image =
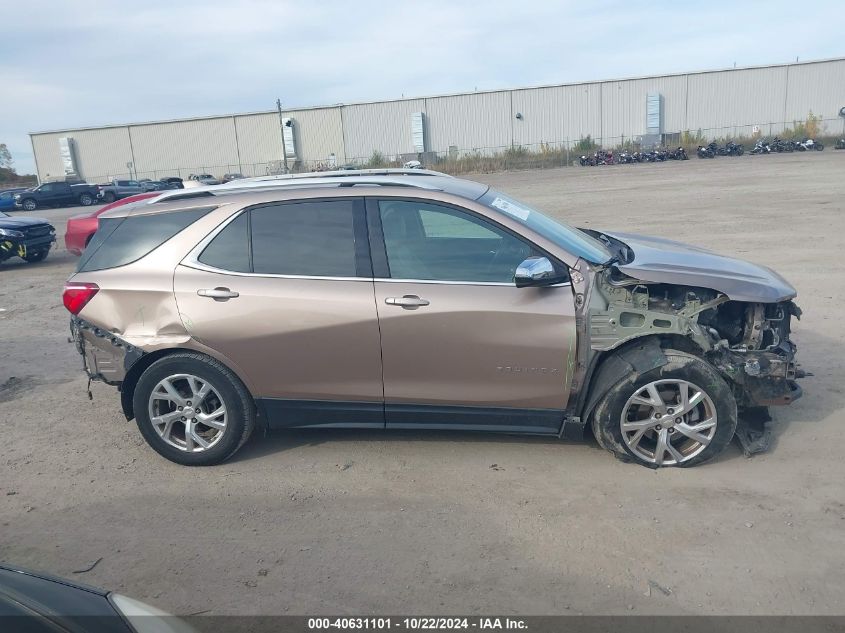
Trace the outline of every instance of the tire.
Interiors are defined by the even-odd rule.
[[[48,249],[40,251],[27,254],[23,259],[29,263],[33,263],[43,261],[47,256],[50,250],[49,247]]]
[[[164,357],[151,364],[143,373],[138,381],[133,396],[133,403],[136,422],[143,437],[154,450],[167,459],[179,464],[193,466],[205,466],[219,464],[230,458],[249,438],[255,428],[256,412],[253,398],[237,376],[217,360],[201,354],[190,352],[179,352]],[[199,429],[197,436],[211,445],[204,449],[192,439],[193,450],[189,451],[186,429],[188,425],[180,419],[176,403],[162,391],[161,382],[170,378],[179,395],[184,397],[182,402],[190,402],[193,407],[219,411],[221,403],[225,409],[224,430],[202,426],[200,422],[192,426]],[[196,403],[189,400],[190,387],[187,379],[178,377],[188,375],[210,386],[211,392]],[[162,429],[151,421],[151,409],[163,417],[174,416],[173,422]],[[165,441],[163,434],[172,427],[169,435],[170,441]]]
[[[29,198],[22,200],[22,206],[24,210],[28,211],[32,211],[36,210],[38,206],[36,200]]]
[[[651,468],[670,466],[689,467],[703,463],[716,456],[729,444],[735,433],[737,424],[737,406],[730,388],[714,367],[698,357],[679,351],[668,349],[663,351],[668,364],[640,374],[633,371],[610,389],[597,403],[592,416],[592,428],[598,443],[624,461],[632,461]],[[644,394],[653,400],[646,387],[653,384],[667,411],[672,409],[673,386],[684,383],[705,394],[703,399],[692,408],[691,412],[678,417],[676,412],[661,419],[667,420],[661,424],[651,412],[657,409],[638,403],[635,398],[643,402]],[[713,426],[693,433],[710,436],[705,444],[686,436],[691,427],[703,424],[705,420],[715,422]],[[661,436],[676,450],[674,455],[667,447],[660,460],[656,459],[658,440]],[[644,425],[649,427],[636,442],[639,431]],[[695,395],[692,388],[688,392],[692,399]],[[628,425],[623,435],[623,423]]]
[[[824,149],[824,145],[819,143],[818,143],[814,145],[816,151],[823,151]]]
[[[103,196],[103,201],[106,203],[113,203],[116,199],[116,195],[112,192],[106,192]]]
[[[89,206],[93,204],[94,198],[88,193],[84,193],[79,196],[79,201],[82,206]]]

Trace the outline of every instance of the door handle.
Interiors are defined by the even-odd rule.
[[[218,287],[211,289],[198,289],[196,294],[202,297],[212,298],[216,301],[226,301],[231,298],[235,298],[239,297],[239,293],[224,287]]]
[[[416,295],[405,295],[402,297],[387,297],[384,302],[388,305],[400,306],[404,309],[413,310],[417,309],[421,307],[430,305],[430,301],[421,298]]]

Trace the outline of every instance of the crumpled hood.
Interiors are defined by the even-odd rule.
[[[721,292],[736,301],[771,303],[787,300],[796,296],[797,292],[784,278],[770,268],[742,260],[720,255],[699,247],[657,237],[602,231],[607,235],[626,243],[634,252],[634,259],[630,264],[617,265],[620,271],[632,277],[646,281],[696,286],[707,288]]]
[[[0,228],[17,229],[38,225],[48,224],[50,223],[46,218],[23,217],[16,216],[14,217],[6,217],[0,216]]]

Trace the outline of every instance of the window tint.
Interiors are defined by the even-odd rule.
[[[391,278],[452,281],[489,282],[512,283],[516,268],[527,257],[541,254],[527,243],[490,223],[463,211],[423,202],[385,200],[378,202]]]
[[[247,272],[251,271],[249,252],[248,213],[242,213],[238,217],[227,225],[206,247],[198,259],[201,263],[224,270],[236,272]]]
[[[40,192],[47,193],[53,192],[54,188],[54,185],[50,184],[44,184],[46,185],[42,185],[39,189]]]
[[[255,273],[320,276],[356,277],[354,230],[353,232],[353,202],[349,200],[334,200],[330,201],[307,202],[259,207],[251,210],[251,224],[253,269]]]
[[[100,218],[97,232],[93,236],[78,265],[77,272],[83,272],[118,267],[135,261],[146,255],[213,209],[213,206],[189,210],[122,218]]]

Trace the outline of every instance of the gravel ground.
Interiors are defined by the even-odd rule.
[[[774,410],[776,443],[770,452],[747,460],[734,444],[712,463],[689,470],[652,470],[618,462],[591,442],[464,434],[354,431],[281,432],[253,440],[231,462],[215,468],[191,469],[171,464],[146,447],[133,423],[124,421],[115,389],[96,383],[89,402],[78,355],[68,341],[67,315],[60,303],[61,287],[76,261],[63,247],[64,220],[81,209],[45,210],[31,213],[52,219],[59,231],[59,245],[43,264],[5,262],[0,268],[0,559],[126,593],[175,613],[252,614],[507,613],[522,614],[842,614],[845,589],[845,464],[842,451],[844,333],[836,313],[845,291],[845,151],[817,153],[717,159],[711,161],[489,174],[475,176],[577,225],[629,230],[688,241],[774,267],[797,287],[804,318],[794,327],[801,363],[815,375],[804,380],[805,397],[791,406]],[[103,559],[88,573],[73,573]]]

